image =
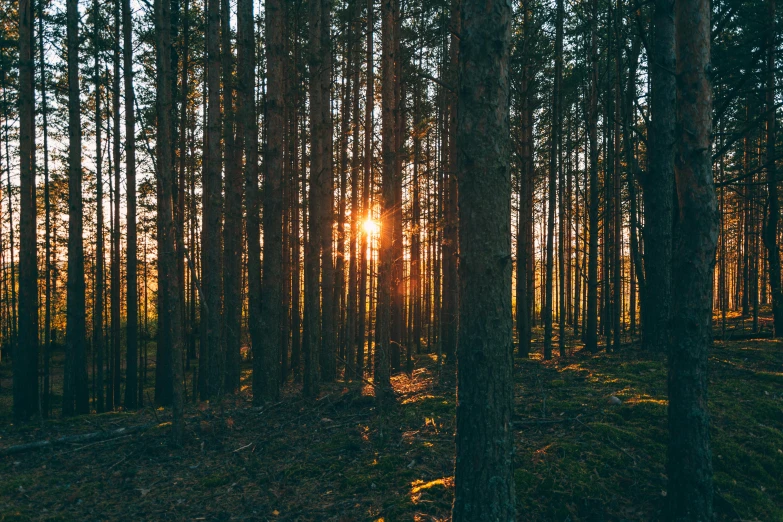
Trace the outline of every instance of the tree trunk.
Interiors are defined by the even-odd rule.
[[[320,277],[321,221],[321,210],[322,204],[319,178],[322,170],[323,155],[322,130],[321,112],[322,94],[320,79],[324,66],[321,53],[322,9],[322,0],[310,1],[309,12],[309,29],[310,113],[311,152],[308,200],[309,208],[308,222],[309,226],[305,256],[305,346],[303,392],[305,396],[313,397],[317,395],[319,390],[319,352],[321,341],[321,292]]]
[[[114,389],[113,387],[114,403],[118,407],[121,403],[121,357],[120,334],[120,265],[121,261],[120,242],[120,104],[120,9],[119,0],[114,0],[113,5],[114,17],[113,52],[112,105],[112,156],[114,180],[114,225],[112,233],[111,297],[111,336],[113,359]]]
[[[597,97],[598,75],[598,50],[597,46],[598,0],[591,0],[591,61],[588,116],[589,154],[589,201],[588,214],[589,228],[587,292],[585,335],[585,348],[594,353],[598,351],[597,337],[598,299],[597,293],[598,287],[597,271],[598,267],[598,239],[599,235],[598,220],[599,216],[598,199],[598,144],[597,129],[598,107]]]
[[[672,225],[674,217],[674,168],[676,80],[672,72],[676,66],[675,52],[674,3],[670,0],[656,0],[654,13],[653,62],[650,67],[651,97],[651,125],[649,139],[649,169],[642,181],[645,215],[644,236],[646,246],[644,260],[647,294],[643,305],[647,306],[643,326],[643,346],[648,350],[663,353],[667,351],[670,340],[672,257]]]
[[[95,50],[94,76],[93,80],[95,91],[95,139],[96,205],[96,225],[95,278],[93,308],[93,325],[92,348],[96,357],[97,375],[97,397],[96,412],[101,413],[114,407],[114,396],[110,388],[107,398],[105,388],[106,382],[104,368],[104,300],[105,264],[103,189],[103,150],[101,101],[100,68],[98,49],[99,22],[97,16],[99,2],[93,1],[94,18],[93,37],[93,43]]]
[[[238,0],[237,8],[238,48],[239,74],[241,80],[238,84],[238,115],[243,120],[245,161],[244,169],[245,181],[246,227],[248,250],[247,259],[248,281],[248,321],[250,337],[254,355],[254,362],[261,357],[262,347],[261,314],[261,266],[258,163],[259,136],[256,114],[255,89],[256,48],[254,14],[254,5],[252,0]]]
[[[68,62],[68,109],[69,157],[68,184],[69,190],[68,201],[69,213],[68,236],[68,254],[66,340],[66,358],[63,391],[63,415],[89,413],[89,398],[86,359],[85,292],[83,232],[82,167],[81,163],[82,143],[78,53],[79,47],[79,16],[78,0],[68,0],[66,4],[66,15]]]
[[[375,355],[375,374],[374,378],[376,399],[380,405],[391,397],[390,370],[391,314],[393,282],[392,278],[393,262],[393,222],[392,211],[395,199],[394,192],[395,159],[396,101],[394,94],[395,75],[394,32],[394,0],[381,0],[382,79],[382,180],[379,264],[378,269],[378,300],[376,312],[377,345]]]
[[[223,361],[223,371],[216,377],[223,380],[224,391],[231,392],[238,391],[240,384],[240,357],[241,307],[242,238],[240,232],[242,225],[242,174],[240,169],[241,149],[236,142],[234,133],[237,128],[235,124],[234,97],[234,58],[231,49],[230,11],[228,0],[221,0],[221,20],[223,95],[224,115],[223,124],[225,159],[225,225],[223,231]]]
[[[672,334],[673,342],[669,355],[669,404],[668,415],[670,432],[667,469],[668,485],[669,521],[712,521],[712,471],[707,403],[707,352],[711,343],[712,277],[719,221],[712,177],[711,136],[712,98],[708,75],[710,59],[710,3],[706,0],[683,0],[675,4],[677,69],[677,149],[675,159],[675,169],[678,204],[673,266],[673,289]]]
[[[221,345],[221,323],[220,318],[222,267],[220,251],[222,199],[221,158],[221,140],[220,77],[221,65],[219,32],[220,26],[220,0],[207,0],[207,32],[206,36],[207,56],[207,87],[208,95],[206,139],[207,143],[205,160],[203,186],[202,247],[202,282],[205,298],[202,307],[202,336],[199,366],[200,392],[202,400],[219,395],[223,384],[222,371],[224,360]]]
[[[264,201],[263,223],[264,239],[263,273],[261,299],[260,350],[254,354],[254,401],[258,403],[277,400],[279,396],[280,376],[279,367],[280,351],[280,305],[282,269],[282,209],[281,188],[283,175],[284,117],[283,67],[284,53],[284,29],[283,4],[278,0],[266,0],[265,7],[268,77],[266,112],[269,128],[279,130],[269,133],[266,154],[263,197]]]
[[[34,59],[34,42],[33,29],[34,17],[33,0],[20,0],[19,5],[19,133],[20,149],[20,239],[19,294],[19,336],[13,359],[13,403],[14,417],[21,420],[26,419],[39,412],[38,375],[38,288],[37,283],[38,271],[37,256],[35,162]]]
[[[766,88],[767,132],[766,151],[768,199],[767,209],[768,213],[764,237],[769,267],[769,279],[774,321],[773,330],[773,335],[777,337],[783,333],[783,291],[781,291],[781,277],[780,256],[778,246],[779,203],[778,198],[775,161],[776,129],[775,82],[775,59],[776,43],[775,20],[775,0],[767,0],[769,17],[768,18],[769,27],[766,38],[767,51]]]
[[[183,354],[182,317],[180,309],[180,284],[177,269],[177,249],[182,247],[181,238],[177,238],[177,233],[173,210],[176,191],[176,180],[172,157],[173,147],[161,146],[156,148],[158,185],[160,189],[158,215],[158,232],[162,246],[159,262],[159,270],[167,280],[165,305],[170,329],[170,353],[171,361],[170,374],[165,377],[172,382],[172,404],[173,420],[171,434],[172,444],[182,445],[184,433],[182,414],[183,401]],[[166,0],[155,0],[156,57],[157,69],[156,81],[157,143],[172,144],[174,106],[173,101],[172,84],[176,76],[172,69],[171,48],[171,11],[170,2]]]
[[[125,153],[126,157],[127,239],[126,251],[127,263],[126,272],[127,288],[126,297],[127,301],[126,308],[127,377],[125,407],[131,409],[140,404],[132,397],[141,395],[144,387],[136,385],[140,381],[141,373],[137,377],[138,369],[136,361],[139,357],[138,346],[138,299],[136,205],[135,116],[133,78],[133,47],[132,20],[130,0],[122,0],[124,90],[125,102]]]
[[[508,67],[510,40],[511,2],[463,0],[460,39],[460,79],[456,144],[458,152],[457,169],[460,187],[460,308],[458,358],[458,381],[454,521],[515,521],[514,481],[512,473],[513,445],[511,422],[513,406],[513,360],[511,289],[511,201]]]

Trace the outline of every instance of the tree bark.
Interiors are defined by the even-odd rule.
[[[136,177],[135,114],[133,80],[133,39],[130,0],[122,0],[124,90],[125,102],[125,137],[127,213],[126,217],[127,235],[126,255],[127,259],[126,276],[127,287],[126,296],[126,323],[127,377],[125,403],[126,408],[131,409],[140,404],[132,397],[141,395],[140,376],[136,362],[139,357],[138,346],[138,326],[137,233]]]
[[[508,67],[510,40],[511,2],[463,0],[460,39],[460,62],[457,147],[458,155],[457,166],[460,188],[460,308],[458,358],[458,381],[454,521],[515,521],[514,481],[512,473],[513,443],[511,420],[513,405],[513,360],[511,289],[511,193],[509,125],[509,86]]]
[[[644,236],[646,246],[644,260],[647,293],[646,300],[647,310],[644,314],[643,331],[643,344],[646,350],[662,353],[667,351],[670,337],[672,258],[672,225],[674,217],[674,160],[676,105],[676,80],[672,72],[676,68],[675,49],[674,0],[656,0],[654,14],[653,54],[650,67],[651,97],[651,125],[649,139],[649,170],[642,179],[643,197],[645,212]]]
[[[199,365],[200,393],[203,400],[220,394],[223,385],[222,370],[224,359],[221,346],[221,325],[220,318],[222,267],[220,251],[222,200],[222,167],[221,144],[220,74],[221,66],[219,33],[220,25],[220,0],[207,0],[207,32],[206,36],[207,56],[207,89],[208,93],[206,150],[203,185],[202,250],[202,282],[205,298],[202,307],[202,337]]]
[[[66,23],[68,58],[68,131],[69,135],[68,182],[69,191],[68,200],[69,213],[68,236],[68,254],[66,340],[66,356],[63,395],[63,415],[89,413],[89,398],[86,359],[85,292],[83,232],[82,166],[81,161],[82,143],[78,54],[79,46],[79,16],[78,0],[68,0],[66,4]]]
[[[777,337],[783,334],[783,292],[781,288],[781,268],[778,239],[779,204],[777,186],[775,159],[776,137],[775,77],[776,27],[775,29],[776,4],[775,0],[767,0],[769,26],[766,37],[767,55],[766,80],[766,108],[767,112],[766,147],[766,163],[768,196],[766,225],[764,229],[764,242],[767,249],[769,272],[770,293],[772,298],[773,318],[773,335]]]
[[[35,157],[34,64],[34,42],[33,29],[34,17],[33,0],[19,0],[19,130],[20,152],[20,243],[19,284],[19,336],[13,359],[13,410],[15,419],[26,419],[39,412],[38,375],[38,280],[36,217]]]
[[[279,396],[280,376],[279,368],[280,350],[280,306],[282,270],[282,211],[281,188],[283,176],[284,118],[283,68],[284,52],[284,41],[283,6],[280,0],[266,0],[265,7],[268,77],[266,112],[269,128],[278,130],[269,133],[266,154],[263,197],[264,201],[263,223],[264,237],[263,275],[261,301],[260,350],[254,354],[254,402],[276,401]]]
[[[670,433],[667,466],[669,521],[712,521],[712,471],[707,403],[707,352],[711,343],[712,277],[719,221],[712,177],[711,138],[712,96],[708,77],[710,56],[710,2],[706,0],[684,0],[676,3],[675,12],[677,68],[677,148],[675,158],[675,170],[678,204],[673,263],[673,287],[672,344],[669,354],[669,403],[668,416]]]

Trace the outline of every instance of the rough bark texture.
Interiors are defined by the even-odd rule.
[[[508,105],[509,84],[508,65],[510,37],[511,3],[503,0],[463,0],[460,48],[460,75],[457,135],[458,169],[460,188],[460,288],[461,298],[458,352],[458,384],[454,522],[513,521],[515,517],[514,482],[512,472],[513,439],[511,422],[513,398],[512,378],[511,239],[509,110]]]
[[[19,289],[19,335],[13,359],[13,407],[15,419],[25,419],[37,412],[39,407],[37,374],[38,368],[38,312],[36,217],[35,162],[34,97],[33,0],[19,0],[19,131],[20,153],[20,238]]]
[[[673,216],[676,80],[672,72],[675,67],[673,0],[656,0],[654,13],[653,62],[650,66],[651,96],[651,125],[649,143],[649,170],[642,180],[645,209],[645,222],[644,237],[646,246],[644,258],[648,308],[644,315],[643,332],[643,343],[646,349],[664,353],[668,348],[670,333],[669,324],[671,313],[671,286],[672,230]]]
[[[283,173],[284,120],[283,77],[283,61],[284,57],[283,40],[283,16],[281,0],[266,0],[266,22],[268,73],[268,84],[266,105],[269,129],[276,129],[269,133],[266,151],[266,171],[264,179],[264,210],[263,214],[264,246],[260,328],[260,351],[255,353],[254,382],[254,401],[278,400],[280,374],[279,367],[282,266],[282,211],[281,188]]]
[[[89,395],[85,352],[86,336],[85,313],[85,287],[83,233],[82,167],[81,163],[82,139],[80,112],[79,70],[78,63],[79,37],[78,31],[79,19],[78,0],[68,0],[66,6],[67,44],[68,52],[68,112],[69,154],[68,163],[69,191],[68,200],[69,214],[68,237],[67,310],[66,327],[66,355],[63,391],[63,415],[89,413]]]
[[[669,521],[711,521],[713,491],[707,399],[707,354],[711,341],[711,316],[712,276],[719,221],[711,168],[711,128],[712,106],[711,87],[707,76],[710,57],[710,4],[708,0],[682,0],[675,4],[677,70],[677,148],[675,156],[675,170],[678,205],[673,264],[673,284],[672,343],[669,355],[669,428],[670,432],[667,469],[668,481]]]

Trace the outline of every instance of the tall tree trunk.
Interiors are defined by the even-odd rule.
[[[394,32],[394,0],[381,0],[382,54],[382,148],[383,162],[382,181],[379,264],[378,271],[378,297],[376,326],[378,339],[375,356],[375,373],[376,399],[380,405],[391,397],[390,368],[391,317],[393,283],[392,279],[393,261],[393,224],[392,209],[395,201],[394,188],[396,112],[394,90],[395,77]]]
[[[516,274],[517,284],[516,302],[517,330],[520,357],[528,357],[530,352],[531,336],[530,317],[531,313],[529,296],[530,292],[529,277],[531,270],[532,235],[533,187],[532,129],[529,124],[532,96],[529,79],[530,70],[529,63],[529,52],[531,37],[530,9],[528,0],[524,0],[522,5],[523,13],[523,31],[526,51],[523,57],[522,75],[520,88],[521,106],[519,118],[521,127],[520,132],[521,145],[518,230],[517,243],[517,270]]]
[[[320,267],[322,200],[320,185],[320,178],[323,168],[323,129],[321,102],[323,104],[320,77],[325,73],[321,49],[322,41],[321,36],[323,20],[321,14],[322,0],[310,1],[309,12],[309,28],[310,112],[311,153],[308,202],[309,206],[308,222],[309,226],[305,257],[305,330],[306,334],[305,345],[303,395],[312,397],[317,395],[319,390],[319,351],[321,347],[321,300]]]
[[[456,145],[458,106],[457,94],[449,93],[448,132],[449,138],[445,186],[445,210],[443,236],[443,279],[442,338],[443,350],[447,364],[454,364],[456,360],[457,338],[459,314],[458,249],[458,193],[457,160],[459,152]],[[461,0],[452,0],[450,28],[451,40],[449,47],[449,62],[450,78],[453,84],[457,84],[458,80],[461,22]]]
[[[254,402],[276,401],[279,396],[280,376],[279,367],[280,351],[280,306],[282,267],[282,210],[281,187],[283,175],[284,117],[283,67],[284,53],[284,20],[281,0],[266,0],[266,32],[268,71],[268,82],[266,104],[266,114],[269,128],[279,130],[269,133],[266,154],[263,197],[264,201],[263,223],[264,235],[263,277],[261,299],[260,351],[254,353]]]
[[[366,59],[367,63],[366,80],[366,90],[364,144],[362,196],[362,214],[366,220],[370,220],[372,216],[369,201],[372,186],[373,176],[372,172],[373,144],[374,82],[373,46],[374,30],[374,0],[367,0],[367,28]],[[358,309],[357,346],[357,376],[361,378],[364,372],[365,350],[367,335],[366,329],[367,307],[368,249],[369,242],[367,230],[361,230],[360,253],[361,259],[359,271]]]
[[[52,261],[51,204],[49,180],[48,108],[47,89],[46,60],[44,42],[44,4],[42,0],[39,8],[38,29],[40,59],[42,129],[43,133],[44,208],[45,213],[44,234],[45,262],[45,288],[44,343],[44,354],[42,414],[45,418],[49,416],[51,407],[50,400],[51,383],[50,368],[50,347],[52,332]]]
[[[94,74],[93,80],[95,91],[95,139],[96,203],[96,215],[95,278],[93,308],[93,325],[92,348],[96,357],[97,375],[97,397],[96,412],[101,413],[107,409],[114,410],[114,396],[109,387],[108,397],[104,396],[106,382],[104,368],[104,288],[105,278],[104,213],[103,202],[104,198],[103,185],[103,151],[101,99],[100,65],[98,49],[99,21],[97,16],[99,3],[93,0],[94,23],[93,32],[93,43],[95,51]]]
[[[120,25],[120,0],[114,0],[113,5],[114,24],[113,45],[112,111],[112,156],[114,180],[114,225],[112,233],[111,297],[111,337],[113,357],[114,389],[113,387],[114,403],[118,407],[121,403],[121,385],[120,306],[121,293],[120,288],[120,265],[121,261],[120,242],[120,165],[121,161],[120,150]]]
[[[598,202],[599,189],[598,184],[598,144],[597,129],[598,107],[597,95],[598,81],[598,50],[597,46],[598,0],[591,0],[591,41],[590,48],[591,62],[589,96],[587,113],[588,119],[587,123],[589,139],[589,200],[588,215],[589,227],[587,293],[585,335],[585,348],[594,353],[598,351],[597,337],[598,299],[597,291],[598,287],[597,271],[598,267],[598,239],[599,235],[598,220],[599,207]]]
[[[82,166],[81,161],[82,143],[78,53],[79,47],[79,16],[78,0],[68,0],[66,4],[66,23],[68,58],[68,106],[69,160],[68,181],[69,190],[68,201],[69,213],[68,236],[68,261],[66,337],[66,357],[63,394],[63,415],[89,413],[89,398],[86,359],[85,292],[83,232]]]
[[[165,305],[170,328],[171,372],[167,377],[172,382],[172,402],[173,420],[171,434],[172,442],[177,445],[182,444],[184,435],[182,415],[183,401],[183,353],[182,316],[180,312],[180,284],[177,269],[177,243],[181,243],[181,238],[177,238],[176,224],[173,211],[176,188],[176,179],[172,157],[173,147],[162,146],[156,148],[157,156],[157,176],[160,189],[159,202],[159,234],[163,248],[159,260],[159,270],[167,280]],[[168,0],[155,0],[156,55],[157,69],[156,80],[157,143],[172,144],[174,109],[172,87],[176,74],[173,70],[171,54],[171,5]]]
[[[19,289],[19,336],[13,359],[13,401],[14,418],[26,419],[39,412],[38,375],[38,306],[37,265],[35,161],[34,66],[34,38],[33,31],[34,17],[33,0],[20,0],[19,5],[19,124],[20,156],[20,246]]]
[[[560,91],[562,79],[562,0],[558,0],[555,66],[555,76],[551,107],[550,144],[548,199],[548,211],[546,245],[546,269],[545,292],[544,321],[544,358],[548,360],[552,358],[552,334],[554,262],[554,228],[557,187],[557,173],[559,162],[560,118]]]
[[[778,197],[775,160],[776,129],[775,82],[775,70],[776,30],[775,25],[776,9],[775,0],[767,0],[769,26],[766,37],[767,55],[766,82],[766,108],[767,112],[766,147],[766,161],[768,196],[767,209],[768,213],[764,237],[769,267],[770,292],[772,297],[773,319],[774,319],[773,332],[776,337],[783,334],[783,291],[781,291],[781,279],[780,256],[778,246],[779,201]]]
[[[247,259],[248,281],[248,321],[250,337],[254,355],[254,361],[262,355],[261,310],[261,268],[258,161],[259,136],[256,115],[255,88],[256,48],[254,14],[254,4],[252,0],[238,0],[237,9],[239,75],[241,80],[238,84],[238,115],[243,120],[245,160],[244,170],[245,180],[246,226],[248,249]]]
[[[321,351],[320,355],[321,377],[325,382],[333,382],[336,376],[336,328],[337,308],[334,301],[335,273],[333,257],[333,231],[334,217],[333,200],[334,194],[333,149],[333,130],[331,104],[332,60],[331,37],[331,0],[322,0],[320,15],[322,19],[320,34],[321,42],[322,66],[319,77],[321,93],[319,108],[321,112],[320,144],[322,157],[318,177],[318,191],[321,201],[320,218],[319,223],[321,227],[320,239],[321,243],[322,325]]]
[[[668,485],[669,521],[712,521],[713,486],[707,401],[707,357],[712,335],[712,277],[719,221],[712,177],[711,138],[712,98],[708,74],[710,59],[710,2],[706,0],[682,0],[675,5],[677,71],[677,149],[675,159],[675,169],[678,205],[673,266],[673,285],[672,336],[673,341],[669,355],[669,403],[668,416],[670,433],[667,465]]]
[[[645,212],[644,236],[646,246],[644,260],[647,294],[643,305],[647,305],[643,325],[643,345],[647,350],[665,353],[669,347],[670,335],[672,272],[672,225],[674,217],[674,170],[676,79],[672,72],[676,68],[675,49],[674,4],[673,0],[656,0],[653,21],[654,26],[652,62],[650,69],[651,95],[651,126],[649,140],[649,170],[642,179],[643,197]]]
[[[228,0],[221,0],[221,20],[223,96],[224,114],[223,129],[225,176],[225,224],[223,232],[223,358],[223,370],[216,377],[224,380],[224,391],[233,392],[239,389],[240,381],[240,359],[241,301],[242,238],[239,232],[242,225],[242,174],[240,170],[241,147],[238,151],[235,140],[234,87],[234,58],[231,49],[230,11]]]
[[[360,176],[359,136],[360,131],[359,94],[360,46],[358,37],[353,47],[353,101],[351,130],[352,144],[351,177],[351,206],[349,250],[350,254],[349,265],[349,283],[347,309],[347,316],[348,320],[346,338],[347,345],[345,377],[347,381],[356,378],[356,357],[359,338],[358,325],[358,317],[363,311],[357,308],[358,290],[358,259],[360,255],[358,236],[360,232],[359,182]],[[351,23],[356,24],[356,29],[360,29],[357,18],[359,4],[358,0],[353,0],[351,7]],[[352,34],[361,34],[360,30]]]
[[[220,77],[221,65],[219,32],[220,26],[220,0],[208,0],[206,46],[208,104],[207,109],[207,148],[205,160],[203,187],[202,282],[205,298],[202,307],[202,336],[199,366],[200,392],[203,399],[216,396],[220,393],[223,384],[222,371],[224,360],[221,347],[221,323],[220,318],[222,267],[220,251],[222,196],[222,173],[221,141]]]
[[[460,39],[460,76],[457,135],[458,164],[457,168],[460,186],[460,310],[458,356],[458,381],[454,521],[515,521],[514,481],[512,472],[513,444],[511,421],[513,406],[513,360],[511,289],[511,202],[508,65],[510,42],[511,2],[463,0]]]
[[[126,255],[127,259],[126,276],[127,287],[126,296],[126,311],[127,375],[125,407],[131,409],[140,404],[132,396],[141,396],[144,387],[136,385],[140,380],[141,374],[137,378],[138,369],[136,361],[139,355],[138,348],[138,320],[137,239],[136,218],[137,214],[136,205],[135,114],[133,80],[133,45],[132,18],[130,0],[122,0],[124,90],[125,102],[125,140],[127,213],[126,217],[127,233]]]

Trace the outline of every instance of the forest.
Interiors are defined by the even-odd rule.
[[[537,521],[783,521],[783,300],[778,169],[782,164],[781,7],[768,0],[0,0],[0,521],[46,520]]]

